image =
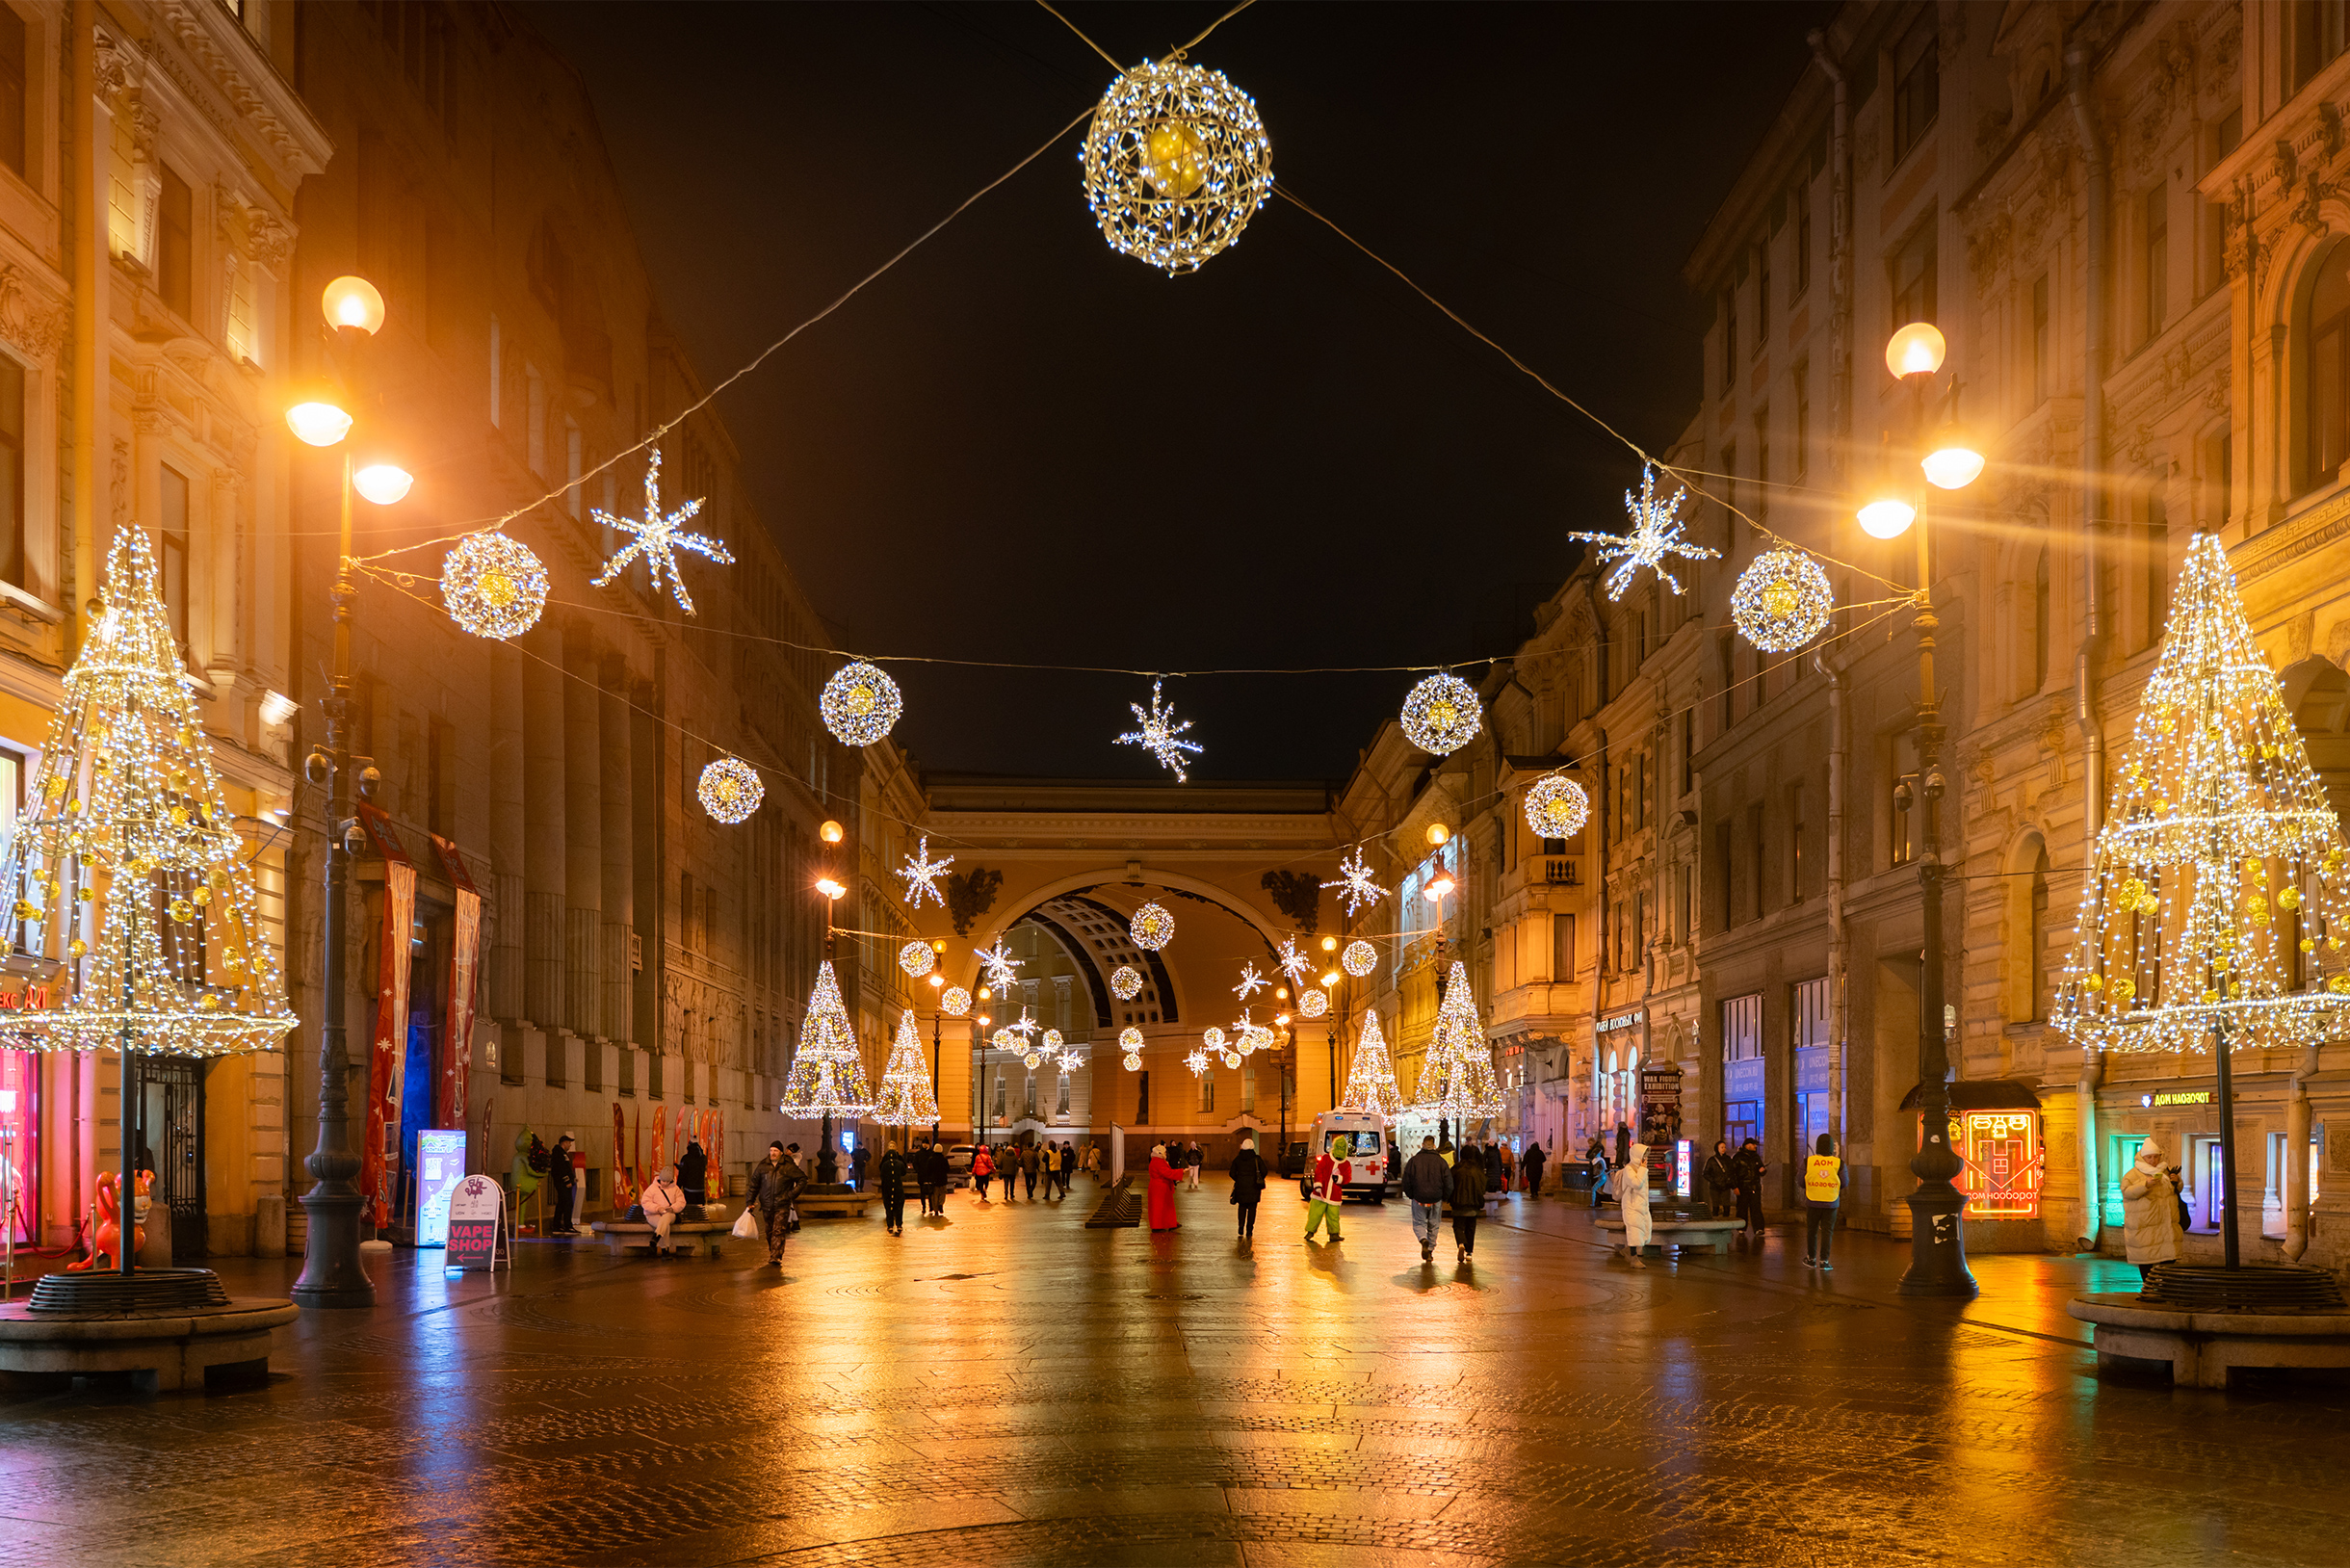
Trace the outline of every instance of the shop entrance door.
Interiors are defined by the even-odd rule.
[[[207,1255],[207,1228],[203,1130],[205,1063],[193,1058],[147,1056],[140,1058],[141,1103],[140,1147],[154,1160],[155,1183],[151,1195],[155,1213],[169,1212],[174,1262],[182,1263]]]

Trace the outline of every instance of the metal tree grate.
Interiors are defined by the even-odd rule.
[[[2200,1311],[2257,1312],[2344,1311],[2346,1302],[2338,1281],[2329,1270],[2302,1265],[2255,1266],[2232,1267],[2167,1262],[2153,1266],[2144,1294],[2161,1304]]]
[[[37,1283],[28,1305],[32,1312],[54,1315],[88,1316],[163,1315],[226,1309],[231,1301],[215,1271],[202,1268],[142,1269],[126,1276],[118,1271],[45,1274]]]

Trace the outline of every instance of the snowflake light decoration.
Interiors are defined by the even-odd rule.
[[[1357,939],[1347,944],[1341,955],[1341,965],[1350,976],[1361,978],[1368,975],[1376,967],[1377,955],[1375,947],[1367,940]]]
[[[1204,1050],[1195,1049],[1184,1058],[1184,1062],[1195,1078],[1203,1076],[1209,1064],[1209,1056]]]
[[[1113,81],[1098,105],[1081,157],[1088,204],[1106,240],[1116,249],[1175,274],[1189,273],[1237,240],[1272,190],[1269,143],[1254,100],[1220,74],[1172,57],[1139,65]]]
[[[961,986],[950,986],[942,994],[940,1000],[941,1009],[949,1016],[963,1017],[969,1013],[973,1001],[970,991]]]
[[[1324,1016],[1330,1007],[1327,992],[1319,987],[1311,987],[1300,992],[1298,1002],[1298,1014],[1305,1019],[1316,1019]]]
[[[444,559],[440,586],[446,607],[453,620],[471,635],[505,640],[525,633],[539,620],[548,593],[549,579],[537,557],[519,541],[498,531],[467,535]]]
[[[1144,982],[1141,974],[1131,965],[1121,965],[1112,974],[1110,980],[1110,985],[1113,995],[1122,1001],[1130,1001],[1139,994]]]
[[[1275,952],[1279,969],[1294,984],[1302,985],[1313,967],[1309,958],[1297,948],[1293,938],[1285,938]]]
[[[906,857],[897,875],[906,881],[909,904],[920,909],[926,897],[944,906],[945,902],[935,879],[953,865],[954,857],[950,855],[936,862],[929,861],[927,856],[927,834],[921,838],[915,855]]]
[[[1183,759],[1185,753],[1199,754],[1204,750],[1201,745],[1180,739],[1192,725],[1188,719],[1177,724],[1171,705],[1162,706],[1161,682],[1155,680],[1151,707],[1147,714],[1138,703],[1129,705],[1141,728],[1117,736],[1114,744],[1137,745],[1151,751],[1167,770],[1173,772],[1179,782],[1187,781]]]
[[[902,711],[902,698],[893,679],[876,666],[859,660],[844,666],[830,677],[820,694],[820,715],[828,731],[845,745],[860,747],[875,744],[886,736]]]
[[[1268,982],[1254,967],[1252,963],[1244,962],[1240,982],[1233,988],[1238,996],[1244,1000],[1257,990],[1266,988]]]
[[[1427,676],[1411,689],[1400,711],[1400,722],[1408,740],[1422,749],[1436,755],[1447,755],[1466,745],[1479,733],[1482,711],[1475,691],[1470,684],[1447,672]]]
[[[1001,995],[1016,980],[1016,973],[1025,961],[1010,956],[1001,938],[993,949],[977,951],[974,957],[985,967],[988,983]]]
[[[1667,566],[1668,559],[1676,555],[1692,561],[1719,558],[1720,551],[1688,542],[1683,533],[1682,506],[1688,492],[1678,488],[1668,502],[1657,497],[1655,467],[1645,466],[1638,499],[1629,489],[1624,500],[1632,522],[1631,532],[1621,536],[1580,532],[1570,533],[1568,538],[1597,544],[1599,560],[1616,562],[1604,582],[1610,601],[1619,600],[1642,565],[1651,567],[1677,596],[1683,592],[1682,586]]]
[[[1147,951],[1162,951],[1171,940],[1175,930],[1175,922],[1170,912],[1157,902],[1146,902],[1136,911],[1130,924],[1130,935],[1136,946]]]
[[[898,958],[899,967],[911,979],[919,979],[928,974],[935,966],[936,954],[927,942],[912,939],[903,945]]]
[[[1791,652],[1806,646],[1827,627],[1834,609],[1833,588],[1826,573],[1810,555],[1783,546],[1761,554],[1740,573],[1732,596],[1733,624],[1758,648],[1771,652]]]
[[[1025,1038],[1035,1034],[1040,1027],[1030,1009],[1024,1006],[1019,1019],[1007,1027],[1013,1032],[1020,1034]]]
[[[659,483],[662,456],[658,448],[651,453],[644,482],[645,512],[641,519],[625,518],[593,508],[590,518],[599,525],[635,536],[607,564],[592,586],[602,587],[616,578],[634,558],[642,555],[651,573],[653,590],[660,591],[665,574],[677,604],[688,615],[696,612],[680,574],[674,551],[686,550],[725,564],[736,560],[723,544],[703,535],[680,531],[679,526],[696,516],[704,502],[698,498],[665,515],[662,510]]]
[[[696,795],[709,816],[721,823],[738,824],[756,812],[763,798],[764,787],[756,771],[735,757],[724,757],[708,765],[699,776]]]
[[[1524,805],[1525,818],[1530,830],[1539,838],[1564,840],[1579,834],[1588,819],[1589,797],[1580,784],[1556,772],[1545,776],[1528,789]]]
[[[1345,902],[1349,918],[1364,904],[1373,902],[1387,895],[1388,891],[1373,880],[1359,849],[1341,862],[1341,878],[1319,883],[1321,889],[1339,888],[1339,898]]]

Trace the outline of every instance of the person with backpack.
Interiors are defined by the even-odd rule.
[[[1400,1188],[1409,1202],[1413,1229],[1420,1241],[1423,1263],[1431,1262],[1443,1202],[1452,1174],[1438,1152],[1434,1137],[1423,1137],[1421,1148],[1402,1168]]]
[[[1253,1226],[1266,1181],[1266,1169],[1264,1160],[1256,1151],[1252,1138],[1244,1137],[1228,1171],[1233,1184],[1230,1201],[1237,1206],[1237,1239],[1245,1241],[1253,1240]]]
[[[1458,1150],[1450,1175],[1449,1195],[1456,1246],[1456,1262],[1469,1262],[1473,1255],[1478,1218],[1482,1212],[1487,1191],[1488,1172],[1483,1154],[1475,1141],[1466,1139]]]
[[[1026,1196],[1029,1201],[1035,1202],[1035,1189],[1041,1166],[1041,1156],[1037,1144],[1032,1141],[1022,1147],[1020,1160]]]
[[[1841,1196],[1848,1179],[1844,1162],[1838,1156],[1833,1137],[1824,1131],[1816,1137],[1814,1153],[1805,1161],[1804,1190],[1806,1205],[1805,1265],[1831,1272],[1830,1250]]]
[[[1538,1197],[1541,1191],[1544,1170],[1547,1160],[1546,1152],[1540,1142],[1536,1141],[1528,1147],[1521,1162],[1524,1174],[1524,1189],[1528,1196]]]

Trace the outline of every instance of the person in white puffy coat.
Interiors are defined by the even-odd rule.
[[[2179,1189],[2164,1164],[2162,1148],[2151,1140],[2141,1144],[2132,1166],[2123,1175],[2120,1186],[2124,1203],[2126,1258],[2147,1274],[2154,1264],[2180,1257]]]
[[[677,1166],[672,1164],[664,1168],[654,1182],[648,1185],[640,1198],[640,1206],[647,1221],[654,1231],[653,1251],[656,1257],[672,1251],[668,1241],[669,1231],[686,1205],[684,1190],[677,1183]]]
[[[1647,1145],[1635,1142],[1629,1146],[1627,1161],[1612,1175],[1610,1185],[1619,1204],[1624,1227],[1624,1251],[1632,1267],[1645,1268],[1640,1250],[1653,1239],[1653,1223],[1649,1204]]]

